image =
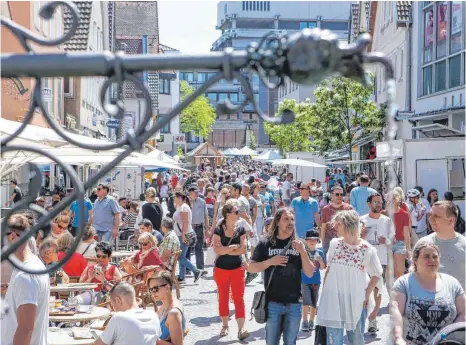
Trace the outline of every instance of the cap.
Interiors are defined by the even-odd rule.
[[[199,192],[199,190],[197,186],[193,186],[193,185],[189,187],[188,192]]]
[[[147,227],[148,226],[154,227],[153,226],[152,222],[148,219],[144,219],[137,225],[143,225]]]
[[[314,230],[308,230],[306,233],[305,237],[306,241],[308,239],[315,239],[319,241],[320,242],[319,234],[318,231]]]

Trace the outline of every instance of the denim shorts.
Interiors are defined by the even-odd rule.
[[[406,254],[407,252],[406,246],[404,241],[395,241],[392,247],[393,254]]]
[[[320,285],[316,284],[306,284],[302,283],[301,286],[301,290],[302,294],[303,302],[302,302],[304,306],[310,306],[314,308],[318,307],[317,306],[318,299],[319,295],[319,291]]]

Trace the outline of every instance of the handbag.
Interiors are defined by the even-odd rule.
[[[197,236],[195,232],[193,231],[190,232],[185,234],[186,244],[189,247],[193,247],[196,245],[197,241]],[[177,222],[177,226],[180,232],[181,234],[182,232],[182,230],[178,223]]]
[[[267,312],[268,302],[266,298],[266,294],[269,288],[275,271],[278,266],[273,266],[268,282],[264,291],[255,291],[251,311],[251,321],[254,316],[255,321],[260,324],[267,323]],[[291,238],[288,243],[282,250],[278,255],[283,255],[291,247],[292,241]]]
[[[219,255],[216,254],[214,250],[213,243],[213,239],[211,243],[211,244],[207,250],[207,256],[205,262],[206,265],[210,265],[214,266]],[[235,230],[227,245],[227,247],[230,246],[230,245],[232,241],[235,237],[237,232]]]
[[[325,326],[317,325],[315,327],[315,337],[314,344],[317,345],[326,345],[327,343],[326,331],[326,327]]]

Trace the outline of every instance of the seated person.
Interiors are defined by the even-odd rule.
[[[39,249],[39,254],[41,259],[44,263],[46,267],[49,266],[58,261],[58,246],[56,241],[52,239],[45,239],[42,243]],[[69,277],[63,269],[57,271],[49,274],[50,278],[50,284],[54,285],[58,283],[69,284]]]
[[[174,231],[174,222],[172,218],[166,217],[162,221],[162,229],[164,236],[162,243],[160,245],[160,252],[161,258],[164,263],[167,270],[171,272],[173,268],[175,257],[174,253],[180,251],[180,244],[179,239]]]
[[[58,237],[64,233],[69,233],[68,229],[70,222],[70,217],[67,215],[63,213],[55,217],[51,225],[51,233],[47,236],[53,239],[58,240]],[[45,236],[44,231],[40,230],[39,229],[36,241],[37,242],[37,246],[40,246],[41,242],[43,241]]]
[[[76,252],[84,256],[88,263],[95,262],[96,258],[96,253],[95,249],[96,245],[96,241],[94,239],[95,234],[96,236],[96,231],[94,227],[90,224],[86,224],[83,231],[84,231],[83,237],[76,250]]]
[[[87,261],[84,256],[76,252],[74,252],[71,257],[62,267],[65,272],[72,277],[80,277],[84,270],[88,265]],[[58,256],[59,261],[64,257],[66,253],[72,246],[74,239],[70,232],[65,232],[59,237],[57,242],[59,251]]]
[[[158,308],[158,316],[160,320],[160,326],[161,330],[160,339],[156,341],[155,345],[182,345],[184,336],[186,331],[186,318],[184,313],[182,304],[172,292],[174,283],[170,273],[166,271],[155,272],[148,281],[148,287],[153,299],[154,300],[163,304]]]
[[[148,345],[155,345],[161,334],[159,318],[153,310],[139,308],[137,303],[135,290],[130,284],[123,282],[114,286],[109,293],[111,304],[115,312],[113,314],[105,330],[101,335],[99,339],[96,340],[95,345],[129,344]]]
[[[120,271],[117,266],[110,264],[110,262],[112,251],[112,246],[106,242],[99,242],[96,246],[96,259],[97,263],[96,265],[88,266],[83,272],[79,280],[79,283],[97,283],[98,287],[94,289],[94,292],[99,292],[103,289],[107,291],[108,287],[119,282],[122,276]],[[77,297],[81,296],[80,304],[92,304],[94,295],[95,294],[82,294]]]
[[[153,227],[152,222],[148,219],[143,219],[139,224],[139,235],[140,235],[144,233],[149,233],[155,236],[158,244],[162,243],[163,239],[163,235],[157,230],[153,229]]]
[[[137,254],[130,259],[133,263],[137,269],[149,266],[159,266],[164,269],[164,264],[161,259],[158,247],[157,239],[153,235],[149,233],[142,233],[139,237],[138,242],[140,250]]]

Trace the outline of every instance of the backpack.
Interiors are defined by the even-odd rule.
[[[461,234],[464,234],[465,232],[465,221],[461,216],[461,211],[459,207],[457,206],[456,205],[458,212],[458,217],[455,224],[455,231]]]

